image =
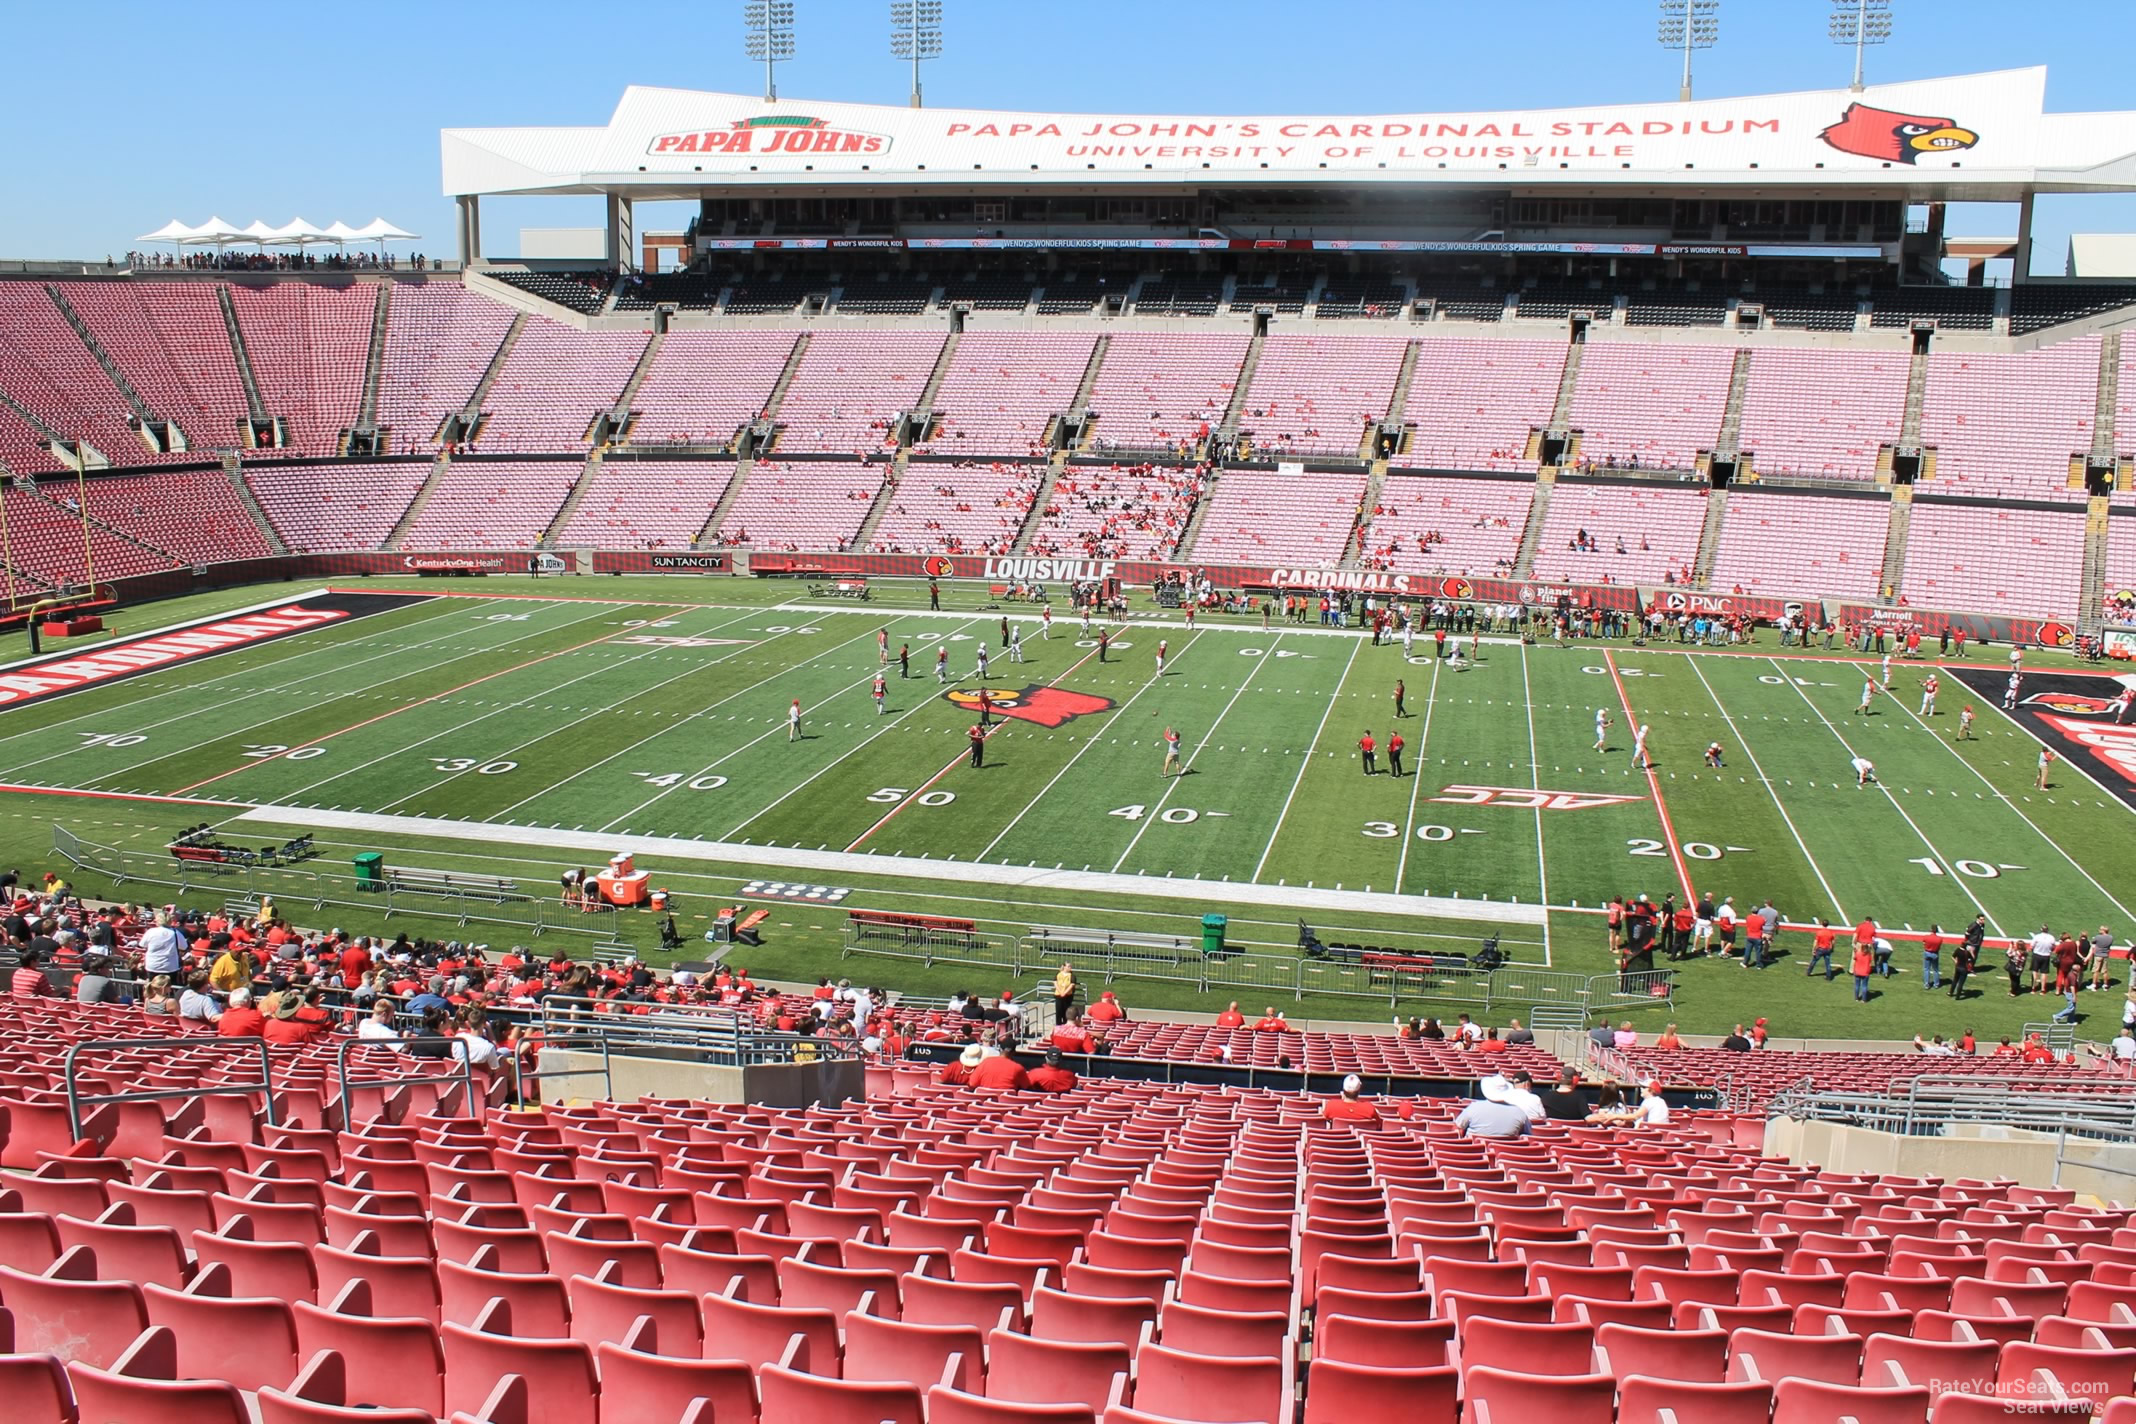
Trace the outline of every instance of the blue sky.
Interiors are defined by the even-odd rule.
[[[54,4],[11,8],[9,84],[0,88],[0,131],[9,135],[8,201],[0,204],[0,258],[103,257],[171,218],[362,223],[378,215],[428,236],[427,250],[450,253],[451,207],[439,194],[437,130],[453,126],[603,123],[628,83],[756,92],[762,72],[741,57],[741,0],[652,9],[550,3],[271,7],[232,11],[118,0],[85,13]],[[1052,6],[1020,0],[947,0],[948,54],[926,70],[929,102],[946,106],[1108,111],[1363,113],[1673,99],[1678,59],[1658,46],[1648,0],[1503,0],[1487,5],[1372,0],[1308,7],[1265,0],[1091,0]],[[2136,29],[2127,0],[2054,0],[2036,13],[2052,22],[2017,23],[2008,2],[1894,0],[1895,39],[1870,53],[1871,82],[2046,64],[2050,111],[2131,108],[2125,61]],[[1852,57],[1827,39],[1824,0],[1723,0],[1719,46],[1697,57],[1700,97],[1844,85]],[[799,59],[782,67],[781,97],[903,103],[909,74],[887,55],[887,0],[797,0]],[[2136,197],[2041,200],[2034,269],[2060,273],[2069,231],[2136,229]],[[485,238],[494,256],[515,253],[518,227],[598,223],[591,199],[485,203]],[[1958,214],[1954,234],[2014,231],[2014,219],[1994,210]],[[641,231],[675,225],[671,209],[640,215]],[[1540,74],[1560,54],[1562,79]]]

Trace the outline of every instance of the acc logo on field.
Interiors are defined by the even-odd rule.
[[[1489,805],[1534,810],[1572,810],[1598,808],[1645,800],[1645,797],[1615,794],[1597,794],[1555,791],[1547,789],[1449,785],[1439,795],[1425,799],[1440,803],[1480,806]]]
[[[1440,590],[1443,597],[1459,600],[1472,600],[1475,596],[1473,584],[1467,579],[1449,578],[1441,581]]]
[[[969,711],[978,712],[982,695],[992,712],[1005,717],[1028,721],[1050,728],[1060,726],[1081,716],[1110,710],[1114,705],[1112,699],[1045,686],[1027,685],[1016,689],[954,690],[944,694],[945,699]]]
[[[2073,646],[2075,641],[2075,632],[2069,625],[2058,622],[2048,622],[2040,625],[2036,638],[2043,647],[2063,648]]]
[[[2071,693],[2045,692],[2031,695],[2023,699],[2024,705],[2057,712],[2088,716],[2104,714],[2115,709],[2117,703],[2113,700]]]
[[[940,555],[927,557],[923,565],[924,572],[931,578],[945,578],[954,576],[954,563],[950,558]]]

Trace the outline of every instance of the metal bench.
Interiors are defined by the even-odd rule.
[[[502,901],[519,893],[516,883],[509,878],[456,871],[390,867],[385,872],[388,889],[395,891],[457,895],[477,895]]]
[[[811,597],[829,597],[846,598],[861,601],[870,601],[872,596],[866,578],[838,578],[828,583],[811,585],[809,591]]]
[[[613,967],[624,963],[635,957],[636,951],[632,945],[618,941],[596,945],[591,949],[589,957],[594,964],[604,967]]]
[[[1113,958],[1156,960],[1177,965],[1201,957],[1200,941],[1181,936],[1129,933],[1047,925],[1029,926],[1029,944],[1035,951],[1044,956],[1083,950],[1095,950]]]

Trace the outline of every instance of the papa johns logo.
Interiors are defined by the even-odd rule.
[[[968,711],[977,712],[983,695],[991,712],[1004,717],[1027,721],[1050,728],[1058,727],[1081,716],[1110,710],[1115,705],[1111,699],[1047,686],[1027,685],[1017,689],[954,690],[944,694],[944,699]]]
[[[839,129],[823,118],[804,115],[760,115],[733,121],[729,127],[659,135],[646,148],[650,155],[695,154],[734,155],[756,154],[827,155],[874,155],[888,152],[892,142],[889,136]]]
[[[1973,148],[1981,136],[1950,118],[1884,110],[1857,103],[1851,104],[1839,120],[1822,131],[1819,136],[1828,146],[1845,153],[1913,166],[1923,154],[1950,154]]]

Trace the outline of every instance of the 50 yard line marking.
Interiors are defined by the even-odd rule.
[[[1328,721],[1350,673],[1364,639],[1353,639],[1349,657],[1329,696],[1328,703],[1320,722],[1301,760],[1301,764],[1266,846],[1253,874],[1252,881],[1258,883],[1271,855],[1303,779],[1311,764]]]
[[[1650,791],[1686,901],[1695,901],[1696,895],[1655,773],[1652,768],[1650,752],[1646,758],[1645,773],[1649,783]],[[1604,659],[1628,720],[1628,729],[1636,736],[1639,724],[1638,717],[1630,702],[1627,690],[1615,664],[1612,650],[1604,648]]]
[[[939,770],[927,779],[925,783],[911,790],[876,821],[845,847],[847,853],[854,853],[863,844],[907,807],[915,803],[919,797],[928,792],[961,763],[969,758],[968,750],[954,757]],[[1097,655],[1097,650],[1094,646],[1093,649],[1078,659],[1053,680],[1055,685],[1070,676]],[[1002,721],[991,725],[982,735],[981,741],[990,741],[993,735],[1007,725],[1007,718]],[[780,802],[773,802],[772,806],[764,808],[766,813]],[[779,801],[783,802],[787,798],[782,796]],[[974,862],[983,860],[983,855]],[[930,700],[921,705],[929,705]],[[810,781],[816,779],[811,776]]]
[[[1764,786],[1810,868],[1824,890],[1841,924],[1851,920],[1782,802],[1777,789],[1764,772],[1748,741],[1703,673],[1698,654],[1685,654],[1685,659],[1701,682]]]
[[[1945,876],[1957,883],[1981,914],[1985,916],[1992,931],[1999,938],[2006,937],[2003,930],[1963,876],[1957,875],[1948,861],[1879,778],[1875,784],[1887,801],[1914,832],[1931,855],[1943,869]],[[1767,658],[1769,664],[1798,695],[1832,734],[1851,758],[1859,755],[1838,728],[1792,676],[1788,676],[1777,659]]]

